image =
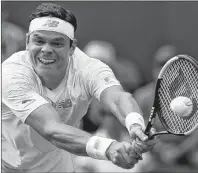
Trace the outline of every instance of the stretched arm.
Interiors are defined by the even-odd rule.
[[[38,93],[35,90],[34,80],[32,80],[34,77],[31,71],[25,67],[21,66],[17,66],[15,71],[13,73],[13,65],[3,66],[3,73],[2,100],[5,105],[9,107],[18,118],[23,122],[30,126],[42,136],[47,140],[53,143],[57,147],[65,150],[71,153],[78,155],[88,156],[92,157],[96,159],[109,159],[115,164],[122,167],[127,168],[132,167],[136,162],[138,160],[133,158],[129,155],[134,154],[132,146],[128,143],[119,143],[110,139],[97,136],[93,136],[83,131],[63,123],[55,109]]]
[[[112,161],[116,165],[126,169],[130,169],[138,162],[139,158],[134,151],[130,143],[124,142],[120,143],[114,140],[109,139],[96,136],[91,136],[91,134],[81,130],[65,124],[60,120],[59,116],[54,108],[49,104],[44,104],[32,112],[26,119],[25,123],[29,125],[33,128],[42,136],[46,139],[51,142],[57,147],[65,150],[69,152],[77,155],[88,156],[92,157],[96,159],[106,159]]]
[[[59,116],[54,108],[49,104],[44,104],[31,113],[27,118],[25,122],[27,124],[34,128],[36,131],[46,139],[51,142],[57,147],[65,150],[70,152],[74,154],[80,155],[87,156],[86,149],[86,145],[88,141],[91,136],[91,134],[71,126],[65,124],[61,121]]]
[[[121,123],[125,126],[125,119],[128,114],[132,112],[136,112],[142,115],[142,112],[136,101],[134,99],[130,93],[124,91],[121,86],[113,86],[106,89],[101,93],[101,97],[100,98],[101,102],[106,109],[111,112],[119,119]]]
[[[140,139],[140,140],[145,143],[138,143],[139,147],[138,148],[139,151],[144,152],[151,150],[156,142],[155,140],[149,140],[148,142],[148,138],[143,132],[145,128],[144,120],[142,117],[142,112],[137,103],[133,98],[131,94],[123,90],[122,87],[118,86],[113,86],[106,89],[101,93],[100,100],[104,107],[115,115],[124,126],[126,126],[132,139]],[[155,131],[151,131],[151,134],[156,132]]]

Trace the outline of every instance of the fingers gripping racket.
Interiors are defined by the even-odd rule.
[[[177,55],[169,60],[163,67],[160,72],[156,83],[155,94],[154,102],[152,107],[148,123],[145,132],[146,136],[147,135],[151,138],[157,135],[170,134],[182,136],[190,134],[198,128],[198,62],[190,56],[186,55]],[[181,117],[176,113],[171,110],[170,105],[171,101],[180,96],[186,97],[191,100],[193,104],[193,108],[191,114],[186,118]],[[165,129],[165,131],[158,132],[151,136],[149,136],[149,133],[155,121],[156,115],[158,116],[162,124]]]

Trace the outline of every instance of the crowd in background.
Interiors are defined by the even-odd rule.
[[[178,137],[169,135],[160,137],[159,141],[155,148],[151,152],[143,154],[143,160],[138,163],[132,170],[125,170],[118,167],[107,161],[94,160],[92,158],[76,156],[75,159],[76,171],[79,172],[150,172],[180,172],[184,171],[187,172],[198,171],[198,133],[195,133],[191,136],[185,137]],[[116,53],[116,48],[109,42],[101,40],[92,40],[83,48],[84,52],[90,57],[99,59],[111,67],[119,81],[120,81],[124,88],[132,94],[139,104],[143,112],[143,115],[145,119],[145,123],[147,123],[154,97],[155,81],[161,68],[167,60],[179,53],[174,45],[167,44],[160,47],[153,56],[153,62],[152,71],[153,81],[145,84],[141,73],[137,65],[132,58],[126,58],[118,57]],[[112,138],[121,141],[131,141],[127,131],[114,116],[103,108],[97,100],[93,100],[86,115],[82,120],[80,128],[81,128],[91,133]],[[1,59],[2,62],[13,53],[25,49],[25,29],[10,22],[6,18],[2,20],[2,28]],[[158,131],[163,128],[157,118],[155,127]]]
[[[1,62],[2,62],[14,53],[18,51],[26,49],[25,48],[25,44],[26,30],[22,27],[9,21],[9,14],[4,11],[2,13],[1,30]]]

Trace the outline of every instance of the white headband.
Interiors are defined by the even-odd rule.
[[[48,17],[41,17],[33,19],[30,23],[29,28],[29,33],[31,33],[35,31],[43,30],[48,31],[53,31],[61,33],[67,36],[72,40],[74,39],[74,28],[70,23],[55,17],[51,17],[47,16]]]

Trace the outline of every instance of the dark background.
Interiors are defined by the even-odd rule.
[[[163,1],[87,1],[75,1],[71,2],[67,1],[49,1],[63,5],[66,9],[70,9],[75,15],[78,21],[78,28],[76,32],[76,37],[78,40],[78,45],[82,50],[89,41],[97,39],[109,41],[116,47],[117,53],[120,57],[126,58],[136,62],[140,69],[142,71],[146,81],[151,81],[151,61],[156,50],[163,44],[171,44],[175,45],[179,53],[189,54],[197,59],[198,55],[198,51],[197,47],[198,39],[197,35],[198,31],[198,2],[195,1],[191,2],[183,1],[179,2]],[[28,17],[34,8],[44,1],[2,1],[2,18],[5,14],[9,14],[9,21],[13,22],[27,29],[28,29]]]

